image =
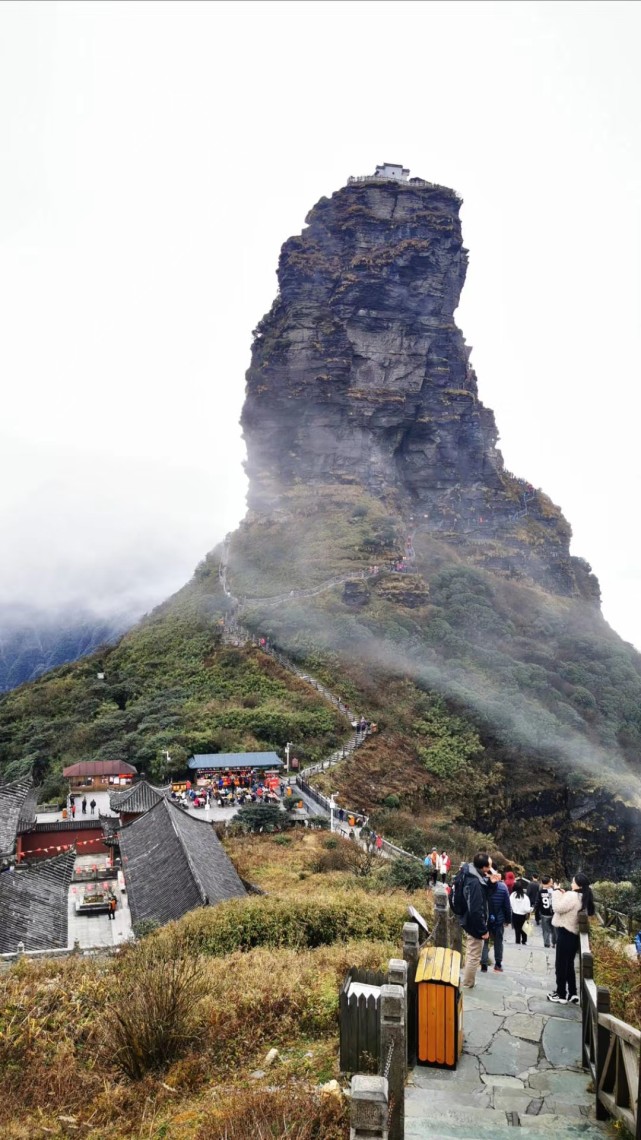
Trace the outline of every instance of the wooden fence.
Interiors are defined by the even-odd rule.
[[[641,928],[641,915],[637,913],[628,914],[621,912],[598,900],[595,900],[596,915],[601,925],[610,930],[633,940],[636,934]]]
[[[582,1014],[582,1065],[591,1072],[596,1098],[596,1120],[614,1119],[621,1121],[635,1140],[641,1140],[641,1117],[639,1112],[641,1032],[610,1014],[610,991],[606,988],[595,984],[593,974],[593,956],[590,948],[587,916],[580,915],[580,983]]]

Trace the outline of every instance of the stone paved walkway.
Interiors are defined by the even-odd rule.
[[[563,1006],[547,1002],[546,993],[554,988],[554,950],[544,950],[540,929],[536,928],[526,947],[514,945],[512,931],[507,931],[502,974],[478,972],[475,988],[464,990],[464,1053],[455,1072],[418,1065],[410,1075],[406,1095],[405,1140],[500,1140],[514,1136],[513,1126],[519,1127],[522,1140],[553,1135],[559,1140],[581,1137],[587,1140],[615,1135],[594,1120],[594,1096],[587,1091],[590,1077],[581,1067],[581,1014],[579,1006]]]

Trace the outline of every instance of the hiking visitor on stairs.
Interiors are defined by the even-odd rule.
[[[465,864],[455,879],[452,908],[459,917],[461,926],[466,932],[466,954],[462,985],[467,988],[472,988],[475,984],[475,976],[480,964],[483,944],[489,937],[488,924],[489,913],[488,902],[490,859],[487,852],[478,852],[471,863]]]
[[[492,939],[494,951],[494,972],[503,972],[502,962],[503,958],[503,941],[504,927],[511,925],[511,918],[510,895],[499,871],[492,868],[490,875],[490,886],[488,892],[488,907],[489,911],[488,926],[490,938],[483,942],[481,961],[481,972],[487,972],[489,960],[489,944]]]
[[[552,924],[557,930],[556,960],[555,964],[556,980],[556,990],[547,995],[549,1001],[562,1004],[578,1004],[574,959],[579,948],[579,912],[584,911],[589,915],[595,914],[594,901],[588,878],[583,872],[578,872],[572,881],[571,891],[566,892],[556,884],[553,891],[552,902],[554,913]]]
[[[514,890],[510,896],[511,907],[512,911],[512,922],[515,932],[515,940],[517,945],[520,944],[526,945],[527,941],[527,933],[524,927],[527,920],[531,912],[532,908],[526,889],[527,885],[523,879],[521,877],[516,881]]]

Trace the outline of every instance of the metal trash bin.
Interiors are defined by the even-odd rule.
[[[461,956],[458,951],[439,947],[426,947],[420,954],[415,978],[417,986],[417,1058],[419,1063],[444,1068],[455,1069],[463,1047],[463,1016],[462,993],[460,988]]]

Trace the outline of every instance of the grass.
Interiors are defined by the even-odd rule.
[[[597,985],[608,987],[610,994],[611,1014],[641,1030],[641,965],[636,958],[630,958],[626,952],[626,939],[614,938],[594,922],[590,929],[590,941],[594,959],[594,978]]]
[[[244,872],[270,886],[274,893],[198,910],[108,958],[20,961],[0,975],[0,1130],[3,1140],[36,1140],[80,1134],[90,1140],[138,1140],[159,1137],[202,1140],[256,1136],[279,1140],[348,1140],[347,1108],[343,1098],[321,1094],[318,1085],[338,1077],[338,997],[341,983],[351,965],[378,970],[399,953],[401,932],[409,901],[425,912],[425,894],[393,891],[373,874],[366,890],[354,869],[313,870],[323,855],[339,853],[346,844],[328,848],[323,833],[293,833],[284,846],[277,836],[250,836],[229,841],[228,848]],[[275,1065],[266,1069],[264,1058],[271,1048],[279,1050]]]

